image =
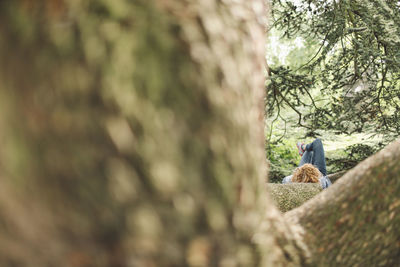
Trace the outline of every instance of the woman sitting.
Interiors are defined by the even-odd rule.
[[[299,154],[302,157],[298,168],[296,168],[292,175],[283,178],[282,183],[290,183],[294,182],[307,183],[315,183],[319,182],[324,190],[332,184],[330,180],[327,176],[326,169],[326,163],[323,146],[321,140],[318,138],[311,143],[306,145],[302,143],[297,143]]]

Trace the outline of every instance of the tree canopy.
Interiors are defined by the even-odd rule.
[[[394,139],[400,131],[399,113],[400,109],[400,89],[399,85],[400,69],[400,5],[398,1],[368,0],[340,0],[330,1],[310,0],[290,1],[272,0],[272,28],[276,29],[286,38],[302,37],[307,43],[316,45],[313,55],[301,66],[285,65],[269,65],[268,99],[267,112],[271,115],[286,119],[281,110],[286,107],[295,111],[298,117],[297,125],[306,128],[310,134],[317,129],[331,130],[341,133],[351,134],[373,129],[377,133],[384,133],[389,140]]]

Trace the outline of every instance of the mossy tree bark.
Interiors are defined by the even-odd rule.
[[[301,246],[286,228],[283,218],[265,196],[264,180],[266,171],[263,143],[264,50],[266,9],[263,1],[147,1],[21,1],[1,1],[0,12],[0,33],[1,154],[2,170],[0,205],[0,264],[5,266],[214,266],[297,265],[304,260]],[[264,218],[264,210],[270,211],[259,234],[252,240],[257,227]]]
[[[304,232],[304,242],[308,244],[314,263],[318,266],[396,266],[400,261],[400,201],[399,197],[400,187],[400,141],[396,141],[380,152],[364,161],[347,173],[328,189],[300,207],[285,214],[286,219],[301,226]]]
[[[311,199],[318,194],[323,190],[319,183],[295,183],[285,184],[267,183],[267,189],[279,210],[283,212],[286,212],[300,206],[307,201]]]

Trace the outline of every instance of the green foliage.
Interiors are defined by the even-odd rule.
[[[320,1],[315,0],[291,1],[272,0],[273,23],[270,31],[272,41],[280,38],[278,43],[271,42],[271,50],[281,50],[286,57],[282,59],[277,56],[268,58],[269,66],[269,75],[267,85],[266,113],[269,117],[270,128],[266,138],[269,144],[267,155],[271,164],[270,180],[274,182],[291,173],[295,165],[297,155],[291,156],[288,151],[297,152],[294,145],[297,141],[319,137],[331,144],[326,153],[328,173],[349,169],[377,151],[397,137],[400,132],[400,86],[398,82],[400,77],[400,55],[398,48],[400,41],[400,6],[397,1],[366,0]],[[369,142],[365,143],[365,137]]]
[[[326,157],[327,164],[329,172],[332,173],[350,169],[356,166],[360,162],[365,159],[374,154],[381,148],[382,143],[378,143],[374,145],[358,144],[350,145],[346,147],[340,152],[337,154],[332,154]]]
[[[386,134],[388,139],[394,140],[400,131],[400,121],[398,115],[400,111],[400,87],[398,82],[400,75],[400,54],[398,48],[400,44],[400,6],[397,1],[368,0],[320,1],[315,0],[299,1],[286,1],[272,0],[273,27],[284,37],[292,40],[301,37],[309,44],[319,44],[319,48],[314,48],[314,52],[304,64],[293,63],[293,57],[284,65],[270,64],[270,82],[268,86],[268,94],[269,114],[275,114],[287,106],[298,114],[298,125],[307,128],[310,132],[320,129],[333,130],[339,133],[351,134],[372,131]],[[300,107],[305,108],[300,113]]]
[[[273,183],[277,183],[281,182],[282,178],[291,174],[292,171],[297,167],[300,157],[296,148],[295,142],[292,140],[285,140],[280,143],[274,144],[269,144],[266,150],[267,152],[267,157],[269,161],[270,165],[269,176],[269,181]]]

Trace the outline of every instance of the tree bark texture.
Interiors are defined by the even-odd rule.
[[[263,120],[265,19],[267,12],[263,1],[208,0],[204,1],[147,1],[2,1],[0,5],[0,78],[1,124],[0,265],[5,266],[281,266],[298,265],[305,260],[303,248],[272,203],[265,196],[265,178],[266,167],[263,146]],[[262,220],[262,226],[254,236]]]
[[[348,172],[333,185],[310,201],[299,207],[285,214],[286,219],[302,226],[304,231],[304,242],[308,244],[315,266],[397,266],[400,261],[400,201],[399,197],[400,187],[400,141],[396,141],[380,152],[364,161]]]
[[[334,183],[342,177],[344,176],[344,174],[349,170],[343,170],[341,171],[327,175],[331,182]]]
[[[282,212],[286,212],[300,206],[307,201],[311,199],[322,191],[322,186],[318,183],[295,183],[285,184],[267,183],[267,189],[279,210]]]

